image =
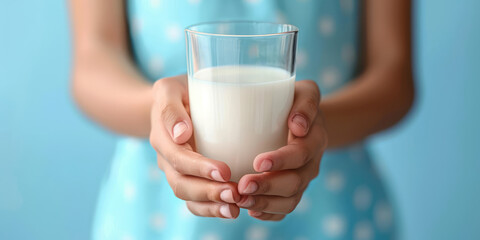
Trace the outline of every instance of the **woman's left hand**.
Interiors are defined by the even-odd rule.
[[[321,158],[327,145],[327,136],[320,110],[319,111],[320,93],[315,82],[308,80],[295,82],[295,99],[288,119],[289,135],[288,144],[277,150],[260,154],[254,160],[254,169],[260,174],[249,174],[242,177],[238,184],[238,192],[243,195],[241,201],[237,203],[238,207],[249,209],[249,215],[262,220],[279,221],[295,209],[310,181],[318,175]]]

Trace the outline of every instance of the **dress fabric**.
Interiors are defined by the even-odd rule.
[[[279,222],[261,221],[248,216],[247,211],[242,210],[239,217],[233,220],[197,217],[189,212],[184,201],[176,198],[167,182],[164,173],[157,168],[155,152],[146,139],[122,138],[118,142],[111,166],[105,177],[101,187],[91,237],[96,240],[190,239],[211,240],[234,240],[293,239],[298,240],[329,239],[393,239],[395,235],[394,213],[379,174],[364,144],[360,143],[333,151],[327,151],[322,159],[319,176],[311,182],[297,208],[283,220]],[[186,65],[184,28],[189,25],[202,22],[236,20],[246,20],[289,23],[299,27],[296,80],[311,79],[316,81],[324,96],[339,89],[355,77],[358,62],[359,28],[361,2],[353,0],[126,0],[128,24],[134,56],[140,70],[151,81],[161,78],[186,73]]]

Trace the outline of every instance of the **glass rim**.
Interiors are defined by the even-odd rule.
[[[211,21],[209,22],[204,22],[191,25],[187,26],[184,31],[187,33],[191,33],[199,35],[213,36],[220,37],[235,37],[239,38],[246,37],[260,37],[277,36],[281,35],[294,34],[298,33],[299,29],[295,25],[289,24],[269,22],[255,21]],[[235,24],[238,23],[242,23],[261,24],[265,24],[281,26],[288,26],[293,30],[288,31],[284,31],[276,33],[258,34],[237,34],[239,35],[234,34],[212,33],[204,32],[192,29],[192,28],[205,25],[224,24]]]

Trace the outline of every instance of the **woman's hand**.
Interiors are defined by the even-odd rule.
[[[165,172],[167,180],[177,197],[186,201],[188,209],[196,216],[228,218],[237,218],[240,210],[235,203],[239,201],[241,197],[237,190],[237,184],[229,181],[231,174],[230,169],[225,163],[207,158],[194,151],[193,126],[189,116],[189,108],[187,79],[185,75],[159,79],[153,86],[154,101],[151,112],[151,123],[150,142],[157,152],[157,161],[160,168]]]
[[[249,209],[249,214],[256,219],[277,221],[282,219],[295,209],[310,181],[318,175],[320,163],[323,153],[327,146],[327,137],[322,116],[319,110],[320,92],[315,82],[306,80],[295,82],[295,97],[288,121],[290,131],[288,145],[277,150],[260,154],[254,160],[254,169],[261,174],[251,174],[243,176],[238,183],[238,192],[243,195],[241,201],[236,204],[240,207]]]

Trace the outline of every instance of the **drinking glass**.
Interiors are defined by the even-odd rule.
[[[252,162],[258,154],[278,149],[287,144],[288,132],[287,119],[294,99],[295,62],[298,28],[292,25],[258,22],[214,22],[192,25],[186,29],[188,82],[190,115],[193,123],[195,146],[197,152],[209,158],[225,162],[231,170],[231,181],[237,182],[244,174],[255,173]]]

